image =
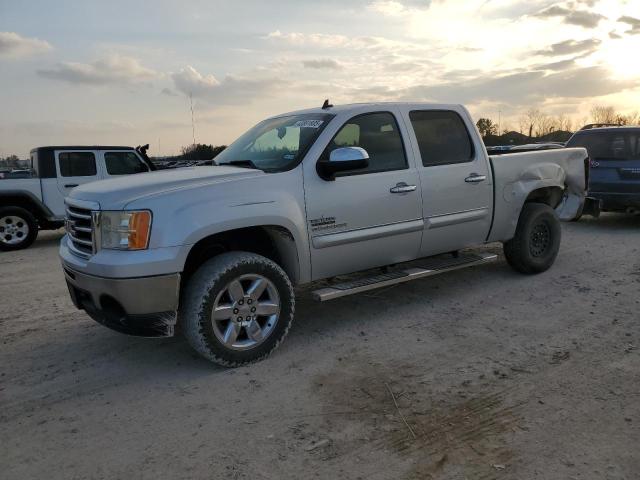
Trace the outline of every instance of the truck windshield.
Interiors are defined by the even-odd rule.
[[[335,115],[329,114],[318,113],[314,114],[304,114],[280,117],[265,120],[259,123],[240,137],[215,158],[215,164],[220,165],[232,165],[258,169],[268,172],[275,172],[288,170],[297,165],[318,136]]]

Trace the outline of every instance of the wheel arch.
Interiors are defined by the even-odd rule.
[[[182,273],[184,285],[187,280],[197,269],[201,265],[209,259],[221,253],[232,251],[244,251],[258,254],[270,259],[279,265],[287,274],[293,285],[301,283],[300,257],[294,236],[289,229],[279,225],[256,225],[226,230],[209,235],[202,238],[192,245],[187,255]]]
[[[526,197],[523,205],[529,203],[543,203],[555,209],[560,203],[564,194],[565,189],[559,185],[553,185],[549,186],[545,186],[534,189]]]
[[[40,224],[44,224],[52,219],[54,216],[47,206],[42,203],[39,199],[29,192],[19,191],[5,191],[0,193],[0,207],[18,207],[23,208],[31,213],[37,219]]]

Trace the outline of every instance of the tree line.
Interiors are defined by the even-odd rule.
[[[572,133],[587,124],[635,125],[640,124],[640,111],[627,114],[623,114],[611,106],[596,105],[591,108],[589,116],[576,120],[564,114],[552,116],[547,114],[536,108],[531,108],[518,118],[517,130],[507,123],[498,132],[499,126],[492,119],[484,117],[479,119],[476,124],[483,138],[503,136],[515,132],[527,137],[531,140],[546,137],[555,132]]]

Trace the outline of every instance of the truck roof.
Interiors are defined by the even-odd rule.
[[[318,107],[298,110],[280,114],[274,116],[271,118],[301,114],[318,113],[322,114],[333,113],[340,113],[351,110],[355,110],[361,107],[369,106],[373,107],[378,106],[382,108],[387,108],[395,106],[423,106],[437,109],[441,108],[446,110],[454,107],[459,108],[464,106],[460,104],[446,104],[426,102],[365,102],[361,103],[355,103],[340,105],[333,105],[327,108]]]
[[[134,150],[134,148],[130,146],[111,146],[97,145],[91,146],[83,145],[85,146],[73,145],[59,145],[57,146],[46,146],[36,147],[31,150],[31,152],[42,150]]]
[[[588,134],[596,132],[627,131],[640,131],[640,125],[610,125],[608,126],[595,126],[587,128],[584,127],[576,132],[575,134],[582,134],[580,135]]]

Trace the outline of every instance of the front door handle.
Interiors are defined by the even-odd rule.
[[[74,188],[80,186],[77,184],[65,184],[64,187],[67,188]]]
[[[486,180],[486,175],[481,175],[474,173],[471,174],[471,175],[465,178],[465,182],[468,183],[478,183]]]
[[[391,188],[390,189],[390,193],[406,193],[415,191],[418,187],[415,185],[409,185],[404,182],[400,182],[395,186]]]

